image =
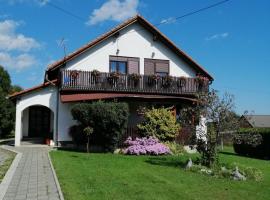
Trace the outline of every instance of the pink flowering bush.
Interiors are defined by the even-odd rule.
[[[124,154],[135,155],[160,155],[169,154],[171,153],[169,148],[165,145],[161,143],[159,143],[159,140],[153,137],[149,137],[137,138],[134,140],[130,137],[129,136],[125,142],[125,143],[127,146],[128,147],[124,150]]]

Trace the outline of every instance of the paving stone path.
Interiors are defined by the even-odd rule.
[[[48,147],[18,147],[13,149],[23,154],[17,168],[12,178],[5,195],[3,200],[60,200],[59,194],[50,164],[48,156]]]

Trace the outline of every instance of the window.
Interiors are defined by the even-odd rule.
[[[110,61],[110,72],[117,72],[123,74],[127,74],[127,62],[119,61]]]
[[[116,56],[111,56],[109,57],[110,61],[110,72],[116,72],[124,74],[132,74],[134,73],[139,74],[139,58],[130,57]]]
[[[151,59],[144,59],[144,65],[145,63],[144,70],[145,75],[149,75],[156,74],[161,76],[165,76],[169,74],[169,60],[165,60]]]

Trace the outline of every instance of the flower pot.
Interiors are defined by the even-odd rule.
[[[46,145],[50,145],[50,139],[49,138],[45,138],[45,143]]]

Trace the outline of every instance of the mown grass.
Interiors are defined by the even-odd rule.
[[[16,154],[10,151],[0,148],[0,156],[3,156],[4,158],[4,154],[8,156],[7,157],[4,162],[0,163],[0,184],[10,166],[15,157]]]
[[[101,200],[110,199],[124,200],[129,199],[150,199],[157,200],[166,199],[170,200],[179,199],[246,199],[270,199],[270,165],[269,161],[248,158],[235,155],[230,147],[220,153],[220,161],[224,163],[231,163],[235,162],[244,165],[257,168],[263,172],[263,180],[259,182],[249,180],[244,182],[239,182],[227,179],[216,178],[183,170],[182,167],[190,155],[174,156],[162,156],[158,157],[150,156],[131,156],[107,154],[91,154],[63,151],[54,151],[50,153],[57,173],[64,196],[66,200],[76,200],[97,199]],[[196,157],[196,155],[191,156]]]

